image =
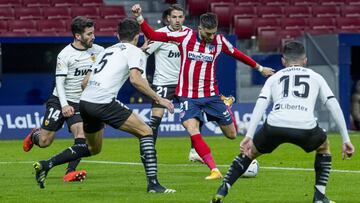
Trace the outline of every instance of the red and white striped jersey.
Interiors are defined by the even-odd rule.
[[[150,40],[166,42],[173,42],[177,44],[181,55],[181,64],[177,88],[175,94],[178,96],[190,98],[200,98],[218,95],[219,93],[216,77],[216,72],[215,68],[216,60],[220,53],[223,52],[235,58],[252,67],[256,67],[256,62],[252,59],[235,48],[231,44],[223,35],[219,34],[215,35],[214,40],[210,43],[206,43],[199,38],[198,33],[190,29],[182,32],[155,32],[145,21],[141,24],[141,28],[144,33]]]

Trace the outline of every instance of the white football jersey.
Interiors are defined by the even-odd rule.
[[[173,43],[168,43],[155,41],[149,45],[149,49],[146,50],[146,53],[150,55],[150,54],[155,53],[155,70],[153,80],[153,84],[161,86],[166,85],[177,85],[178,81],[180,69],[180,53],[177,45]],[[164,26],[156,31],[163,32],[172,32],[168,26]],[[182,29],[187,29],[187,27],[183,26]]]
[[[95,44],[90,48],[86,50],[82,50],[75,48],[72,44],[68,44],[58,55],[57,58],[56,73],[56,77],[63,76],[65,77],[65,83],[64,85],[66,100],[73,102],[78,103],[82,92],[81,83],[90,68],[95,61],[99,53],[105,49],[103,47]],[[53,95],[58,96],[56,85],[53,91]]]
[[[123,85],[129,77],[131,68],[139,69],[144,75],[146,63],[146,57],[144,53],[137,47],[129,43],[119,43],[105,49],[98,57],[91,69],[92,70],[87,86],[83,92],[80,99],[86,101],[93,103],[103,104],[110,103],[113,99],[117,97],[118,92]]]
[[[317,124],[314,114],[314,108],[318,97],[321,99],[323,104],[330,98],[334,97],[333,93],[322,76],[310,69],[297,66],[293,66],[281,70],[269,78],[266,82],[260,93],[259,98],[269,99],[273,101],[273,107],[267,119],[268,124],[272,126],[303,129],[313,129]]]

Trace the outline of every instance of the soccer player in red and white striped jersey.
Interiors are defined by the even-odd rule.
[[[215,75],[216,75],[215,67],[217,58],[221,52],[225,53],[260,71],[265,76],[273,75],[273,69],[263,67],[234,47],[230,43],[223,35],[217,33],[217,16],[212,13],[206,13],[200,16],[200,23],[198,32],[189,29],[182,32],[172,32],[168,33],[162,32],[155,32],[147,23],[141,15],[141,8],[139,4],[132,6],[132,12],[141,26],[142,31],[150,40],[168,42],[172,42],[178,45],[181,57],[181,65],[177,88],[175,94],[179,97],[181,108],[181,120],[183,125],[191,135],[191,139],[196,151],[208,166],[211,170],[211,174],[205,179],[216,179],[222,177],[220,172],[217,168],[215,162],[212,157],[210,149],[202,138],[199,128],[200,122],[204,122],[203,113],[204,111],[212,121],[216,121],[220,126],[225,136],[231,139],[235,139],[237,132],[232,120],[230,111],[220,99],[218,87]]]

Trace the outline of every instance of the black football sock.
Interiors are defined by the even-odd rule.
[[[217,192],[218,195],[226,196],[230,188],[243,173],[245,173],[245,172],[249,166],[251,164],[252,160],[246,156],[242,154],[241,154],[237,156],[236,156],[227,173],[225,177],[224,178],[222,185],[219,188]]]
[[[80,158],[78,159],[77,159],[73,161],[69,162],[65,175],[66,174],[68,173],[76,170],[76,168],[80,162],[81,160],[81,158]],[[77,144],[86,144],[86,139],[84,138],[75,138],[74,144],[76,145]]]
[[[153,137],[150,135],[142,137],[139,139],[140,143],[140,156],[145,169],[146,174],[148,182],[148,184],[152,184],[154,185],[158,184],[157,177],[157,161],[156,150],[155,150]]]
[[[316,154],[314,165],[315,173],[315,187],[321,194],[325,195],[325,191],[326,187],[329,177],[332,163],[332,159],[331,154]]]
[[[36,145],[40,147],[39,144],[39,138],[41,131],[40,129],[36,129],[32,134],[31,137],[31,141]]]
[[[161,122],[161,119],[163,118],[156,116],[151,116],[151,121],[150,119],[149,125],[152,129],[153,133],[154,143],[155,145],[156,143],[158,132],[158,128]]]
[[[60,153],[52,157],[46,161],[41,165],[45,168],[44,169],[48,170],[55,166],[59,165],[72,161],[76,160],[82,157],[86,157],[91,156],[89,149],[87,144],[76,144],[70,147],[69,147]]]

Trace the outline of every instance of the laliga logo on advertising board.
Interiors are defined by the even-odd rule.
[[[38,112],[34,112],[33,114],[27,114],[20,116],[12,116],[11,114],[7,114],[5,115],[5,119],[7,126],[8,129],[22,129],[31,128],[40,127],[41,124],[43,119]],[[5,123],[0,116],[0,133],[2,129],[2,127]]]

